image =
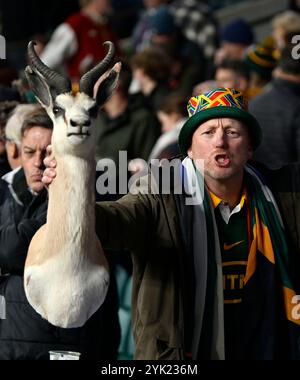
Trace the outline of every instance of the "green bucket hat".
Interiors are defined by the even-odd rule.
[[[189,117],[181,129],[178,140],[180,150],[182,154],[186,156],[191,143],[192,137],[194,132],[201,124],[203,122],[213,118],[223,117],[232,118],[242,121],[247,125],[249,132],[251,136],[254,150],[260,145],[262,138],[262,130],[257,120],[247,110],[247,102],[242,93],[230,88],[218,88],[212,91],[190,98],[187,107]]]

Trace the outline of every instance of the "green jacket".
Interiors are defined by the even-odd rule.
[[[98,203],[96,209],[96,230],[104,248],[117,249],[127,248],[132,252],[133,264],[133,286],[132,305],[133,327],[136,346],[135,359],[185,359],[184,292],[185,287],[184,264],[184,257],[185,253],[179,217],[176,207],[176,202],[174,194],[145,194],[139,193],[135,195],[128,194],[116,202],[108,202]],[[291,245],[292,259],[299,264],[300,252],[300,165],[291,165],[276,171],[272,171],[262,168],[269,180],[270,186],[278,203],[287,232],[288,239]]]

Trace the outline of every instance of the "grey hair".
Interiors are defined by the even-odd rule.
[[[28,115],[32,112],[39,109],[41,107],[37,104],[21,104],[16,106],[16,107],[13,111],[8,120],[5,127],[5,135],[7,140],[10,141],[14,142],[18,147],[21,145],[21,141],[22,137],[21,130],[23,124]]]
[[[53,123],[51,119],[46,111],[43,107],[39,105],[39,107],[33,111],[26,115],[28,116],[24,119],[24,121],[21,130],[21,138],[23,139],[24,136],[27,131],[34,127],[41,127],[47,129],[53,130]]]

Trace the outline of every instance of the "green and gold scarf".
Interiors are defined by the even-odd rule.
[[[285,230],[279,210],[273,195],[262,175],[248,164],[245,168],[244,180],[250,200],[250,222],[251,240],[244,284],[242,307],[242,323],[240,355],[242,359],[276,359],[285,358],[300,359],[300,319],[295,311],[297,304],[297,296],[292,281],[293,269],[289,257],[289,250],[285,234]],[[177,204],[181,221],[181,226],[188,254],[192,259],[191,272],[193,279],[193,304],[190,309],[193,314],[193,326],[191,334],[191,350],[193,359],[226,359],[224,340],[224,318],[222,272],[222,261],[217,228],[212,203],[200,172],[196,169],[192,160],[186,158],[182,163],[182,181],[184,185],[185,197],[177,197]]]

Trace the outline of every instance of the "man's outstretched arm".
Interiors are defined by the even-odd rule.
[[[141,251],[145,253],[147,245],[147,241],[151,242],[155,229],[155,205],[157,201],[156,195],[146,195],[137,191],[133,194],[129,193],[117,201],[102,202],[96,203],[96,209],[95,213],[96,219],[96,232],[101,242],[103,248],[115,250],[127,249],[133,252]],[[46,186],[50,186],[56,175],[56,160],[51,156],[52,150],[50,145],[47,149],[49,155],[43,160],[46,167],[42,180]],[[148,187],[147,181],[147,177],[142,177],[139,182],[140,188],[144,189]]]

